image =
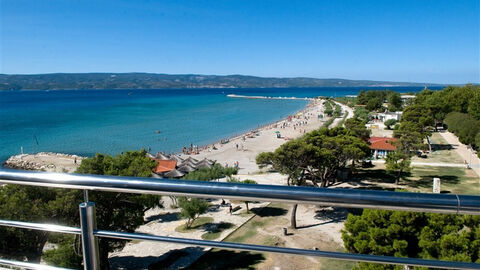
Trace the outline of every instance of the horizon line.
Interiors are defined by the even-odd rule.
[[[426,82],[402,81],[379,80],[371,79],[361,79],[341,78],[329,77],[325,78],[302,76],[278,76],[280,77],[270,76],[247,75],[243,74],[229,74],[223,75],[213,74],[191,73],[168,73],[146,72],[139,71],[123,72],[59,72],[35,73],[0,73],[0,75],[11,76],[29,76],[44,75],[67,74],[113,74],[111,75],[120,74],[147,74],[158,75],[181,76],[211,76],[224,77],[233,76],[252,77],[268,79],[304,79],[327,80],[338,80],[361,81],[379,82],[398,83],[427,84],[434,85],[440,85],[444,86],[449,85],[466,85],[471,84],[475,85],[480,84],[480,82],[448,83]]]

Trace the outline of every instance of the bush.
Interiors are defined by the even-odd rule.
[[[480,249],[480,220],[479,216],[432,214],[409,212],[365,209],[360,216],[349,214],[342,234],[345,247],[347,251],[355,253],[403,257],[433,259],[468,262],[478,262]],[[397,269],[392,265],[377,265],[366,263],[359,263],[355,269]]]
[[[196,198],[192,198],[180,197],[179,200],[179,205],[182,209],[180,215],[183,217],[187,218],[186,227],[186,228],[190,228],[190,227],[193,223],[200,215],[205,213],[208,210],[209,204],[208,202],[202,199]]]
[[[480,121],[469,115],[464,113],[456,112],[452,112],[447,115],[444,122],[448,125],[448,129],[456,135],[463,144],[476,145],[476,137],[480,132]]]
[[[218,179],[236,174],[237,174],[238,170],[238,168],[230,167],[224,167],[219,164],[215,164],[212,168],[202,168],[196,171],[191,172],[184,176],[183,179],[189,180],[193,180],[208,181]]]
[[[394,119],[389,119],[385,121],[384,124],[387,128],[388,129],[390,130],[392,125],[394,125],[398,122]]]

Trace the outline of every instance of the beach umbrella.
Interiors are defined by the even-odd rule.
[[[207,162],[199,162],[197,165],[198,170],[199,169],[204,168],[212,168],[212,165]]]
[[[275,133],[279,134],[281,132],[279,131],[275,131]]]
[[[151,174],[152,178],[159,178],[160,179],[164,177],[161,177],[161,176],[157,174],[152,172]]]
[[[215,162],[206,158],[204,158],[204,159],[198,162],[197,164],[202,162],[206,162],[211,165],[213,165]]]
[[[197,169],[187,164],[184,165],[181,165],[177,170],[184,173],[188,173],[196,170]]]
[[[156,158],[160,160],[168,160],[170,159],[166,156],[160,153],[156,155]]]
[[[184,163],[186,161],[190,161],[194,164],[198,163],[198,160],[192,157],[187,157],[189,158],[184,159]]]
[[[169,159],[172,160],[176,160],[177,162],[178,163],[182,163],[183,161],[183,159],[177,155],[173,154],[169,156]]]
[[[147,153],[146,152],[146,156],[151,159],[155,159],[155,156],[151,155],[153,154]]]
[[[181,172],[175,169],[173,170],[168,172],[164,174],[165,177],[172,178],[179,178],[184,176],[184,173]]]
[[[179,167],[184,166],[189,166],[195,169],[197,169],[197,164],[190,160],[184,160],[179,166]]]

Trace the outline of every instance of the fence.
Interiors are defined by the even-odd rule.
[[[174,195],[194,197],[219,198],[241,200],[274,201],[290,203],[316,204],[354,208],[366,208],[456,214],[480,215],[480,196],[448,194],[436,194],[346,189],[331,189],[323,188],[262,185],[160,179],[83,175],[50,173],[1,169],[0,174],[0,183],[60,188],[162,195]],[[86,202],[80,204],[80,228],[48,224],[41,224],[16,221],[0,220],[0,226],[6,226],[29,229],[81,235],[84,269],[99,269],[98,242],[98,237],[102,237],[129,240],[140,240],[166,242],[198,246],[250,251],[265,252],[321,257],[351,261],[418,266],[447,269],[480,269],[480,264],[411,258],[345,253],[293,248],[266,246],[161,236],[146,234],[109,231],[96,228],[95,215],[95,204],[86,198]],[[9,260],[0,259],[0,265],[4,265],[30,269],[63,269],[53,267]]]

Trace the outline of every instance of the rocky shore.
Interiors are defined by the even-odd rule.
[[[74,155],[59,153],[45,152],[41,152],[36,154],[23,154],[12,156],[2,165],[6,167],[14,169],[30,170],[52,172],[66,172],[70,173],[75,171],[81,163],[81,162],[85,157]]]

